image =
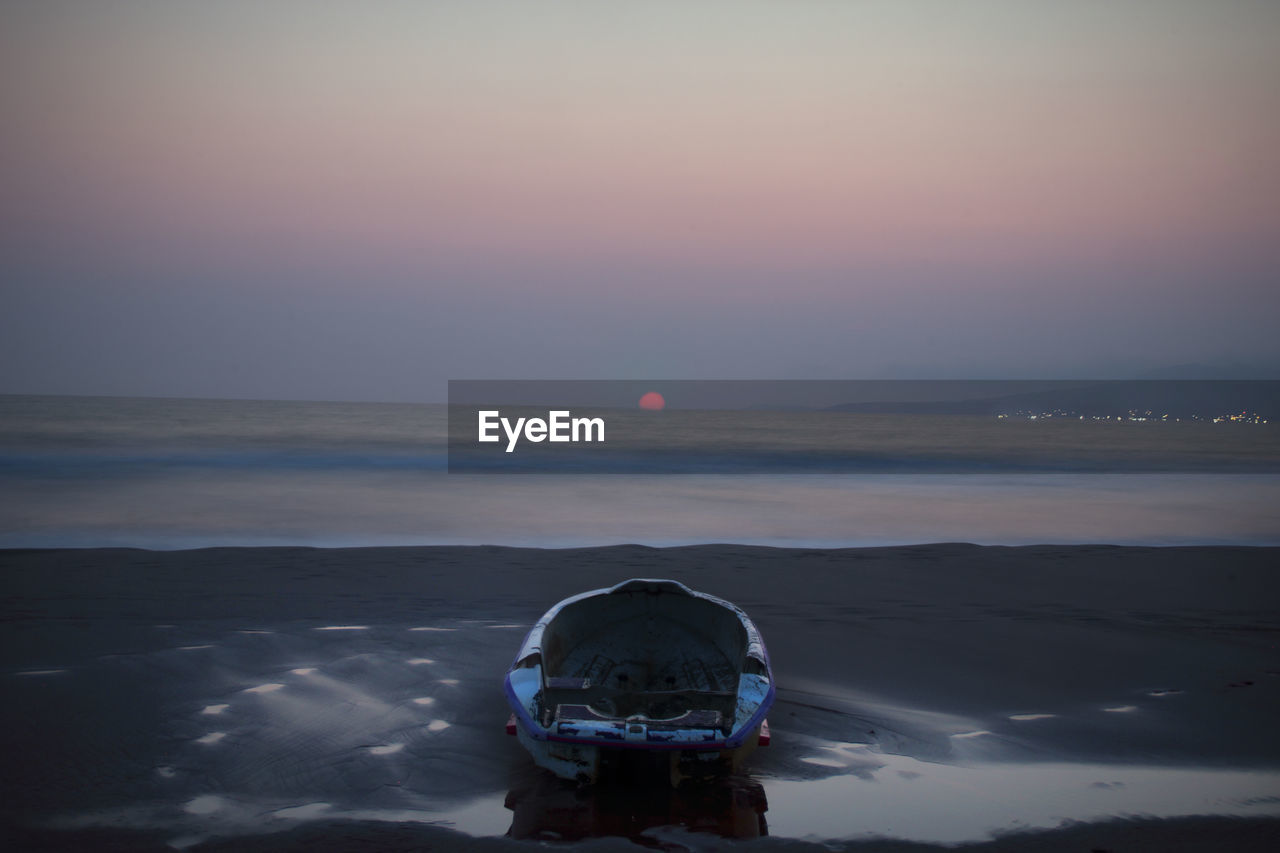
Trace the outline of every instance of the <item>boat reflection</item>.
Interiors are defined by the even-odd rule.
[[[636,779],[615,780],[583,788],[548,774],[539,774],[537,779],[509,791],[504,805],[514,813],[507,836],[518,839],[575,841],[593,837],[618,836],[637,840],[642,833],[662,827],[677,827],[687,832],[707,833],[733,839],[747,839],[767,836],[766,795],[760,783],[746,777],[732,776],[681,784],[678,788]]]

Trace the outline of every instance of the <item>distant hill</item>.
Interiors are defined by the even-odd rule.
[[[1216,364],[1196,363],[1187,363],[1151,370],[1135,377],[1141,380],[1280,380],[1280,370],[1262,365],[1233,362]]]
[[[1280,418],[1280,380],[1131,380],[1090,383],[1066,382],[1038,391],[958,401],[880,402],[851,403],[832,406],[828,410],[859,413],[889,413],[995,415],[1023,412],[1065,411],[1091,417],[1123,416],[1133,411],[1180,418],[1207,417],[1247,411],[1271,420]]]

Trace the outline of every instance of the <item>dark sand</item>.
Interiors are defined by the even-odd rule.
[[[304,850],[533,849],[527,838],[589,838],[574,849],[719,849],[727,836],[770,835],[733,849],[973,850],[1270,850],[1280,838],[1280,549],[930,546],[823,551],[722,545],[663,549],[629,546],[554,551],[487,547],[340,549],[270,548],[156,552],[125,549],[0,552],[3,583],[0,821],[10,849]],[[770,719],[775,743],[757,754],[748,777],[694,792],[576,791],[548,781],[504,731],[502,676],[527,626],[560,597],[637,576],[671,577],[738,603],[755,618],[770,649],[780,695]]]

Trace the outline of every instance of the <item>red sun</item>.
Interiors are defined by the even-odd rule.
[[[665,401],[662,395],[656,392],[651,391],[644,394],[639,400],[639,405],[642,409],[655,411],[662,410],[665,406]]]

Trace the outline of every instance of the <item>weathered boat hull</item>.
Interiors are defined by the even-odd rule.
[[[738,747],[730,749],[670,749],[658,751],[640,747],[635,750],[657,753],[643,763],[626,763],[625,756],[617,775],[626,780],[667,778],[674,787],[684,780],[739,773],[750,755],[757,747],[768,743],[766,721]],[[605,773],[607,764],[612,752],[626,750],[626,747],[564,742],[550,739],[539,740],[532,737],[522,728],[516,728],[516,734],[522,746],[529,752],[535,763],[562,778],[587,783],[599,781]]]
[[[748,754],[768,738],[765,718],[775,694],[766,648],[753,622],[735,605],[668,580],[638,579],[568,598],[551,608],[529,631],[506,678],[505,691],[513,712],[511,728],[537,764],[564,778],[596,782],[608,757],[621,753],[646,753],[650,764],[666,765],[674,782],[685,776],[739,769]]]

